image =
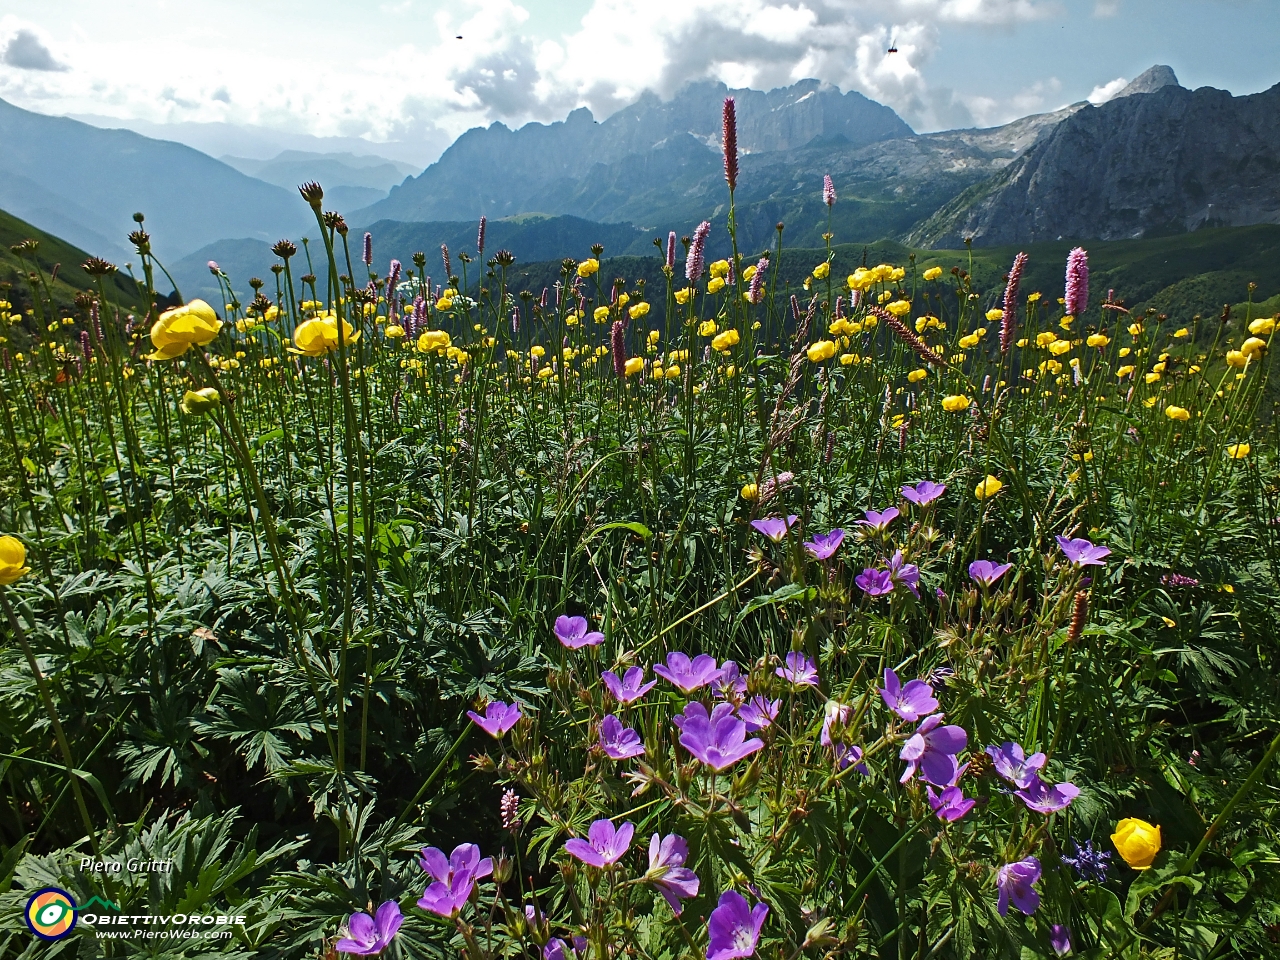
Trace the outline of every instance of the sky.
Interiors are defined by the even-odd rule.
[[[23,108],[157,133],[158,125],[231,124],[258,130],[264,157],[275,148],[268,133],[367,140],[387,155],[426,165],[465,129],[500,121],[510,126],[555,120],[584,104],[601,120],[648,89],[666,98],[690,80],[709,78],[765,90],[811,76],[889,105],[919,132],[968,126],[989,126],[1086,99],[1101,102],[1154,63],[1169,64],[1185,87],[1216,86],[1244,96],[1280,83],[1280,2],[1276,0],[452,0],[111,0],[0,0],[0,97]],[[234,148],[210,125],[201,149]]]

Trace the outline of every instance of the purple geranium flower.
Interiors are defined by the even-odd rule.
[[[547,943],[543,949],[543,960],[569,960],[571,954],[569,945],[562,938],[552,938]]]
[[[952,725],[940,726],[943,714],[932,714],[922,722],[915,733],[903,746],[899,756],[909,765],[899,781],[905,783],[920,772],[928,783],[943,787],[952,785],[958,774],[956,755],[967,745],[967,734],[961,727]]]
[[[687,705],[678,725],[681,730],[679,742],[694,758],[720,772],[764,746],[759,738],[746,739],[747,728],[743,720],[733,714],[732,705],[723,703],[717,704],[710,716],[702,704],[695,702]]]
[[[616,828],[610,819],[600,819],[593,822],[589,828],[587,840],[572,838],[565,842],[565,851],[581,861],[593,867],[604,868],[613,865],[628,851],[636,826],[629,821]]]
[[[863,752],[861,747],[842,744],[835,744],[833,747],[835,764],[838,770],[842,771],[851,766],[862,775],[870,776],[870,769],[862,762]]]
[[[578,616],[573,617],[561,616],[555,620],[554,631],[561,644],[570,649],[578,649],[585,646],[592,646],[600,644],[604,639],[603,633],[596,631],[589,632],[586,618]]]
[[[449,884],[454,877],[466,873],[476,880],[489,876],[492,872],[493,866],[492,858],[480,858],[480,848],[475,844],[465,843],[457,845],[447,859],[442,850],[434,847],[425,847],[420,852],[419,864],[422,869],[436,881]]]
[[[688,853],[688,846],[685,839],[673,833],[661,838],[658,833],[653,833],[649,854],[649,868],[643,880],[653,884],[667,901],[677,916],[682,912],[681,900],[694,897],[699,893],[700,880],[692,870],[684,866]]]
[[[829,558],[839,549],[845,535],[843,529],[837,528],[824,535],[820,534],[814,536],[813,540],[805,542],[804,547],[811,557],[818,560],[825,560]]]
[[[773,517],[754,520],[750,523],[752,527],[772,541],[778,543],[785,539],[789,528],[795,524],[798,519],[797,515],[790,515],[785,519]]]
[[[353,913],[346,924],[347,936],[337,941],[334,948],[339,952],[357,955],[377,955],[388,946],[402,924],[403,920],[398,903],[389,899],[379,907],[373,918],[362,912]]]
[[[644,683],[645,668],[639,666],[629,667],[621,680],[613,671],[605,671],[602,675],[602,680],[614,699],[623,704],[628,704],[641,698],[656,685],[656,680]]]
[[[471,896],[475,881],[492,874],[492,858],[481,858],[478,846],[471,844],[462,844],[457,846],[447,860],[442,850],[433,847],[423,848],[419,862],[420,866],[434,879],[417,904],[423,909],[446,918],[454,917]]]
[[[717,906],[711,913],[708,920],[709,943],[706,955],[707,960],[740,960],[751,957],[755,952],[770,907],[761,902],[751,909],[745,898],[735,891],[729,890],[722,893]]]
[[[743,720],[749,733],[755,733],[772,725],[780,710],[781,700],[777,699],[771,701],[760,695],[756,695],[738,708],[738,716]]]
[[[775,670],[776,675],[788,681],[793,687],[798,688],[805,686],[817,686],[819,681],[816,664],[804,654],[794,651],[787,654],[784,667],[780,667]]]
[[[654,673],[666,679],[687,694],[699,689],[719,676],[720,670],[714,658],[705,654],[699,655],[691,660],[686,654],[679,652],[672,652],[667,655],[666,665],[659,664],[654,666]]]
[[[904,585],[918,600],[920,595],[918,590],[919,576],[919,569],[917,565],[904,563],[904,558],[901,551],[895,551],[890,563],[888,574],[892,583]]]
[[[972,562],[969,567],[969,575],[976,583],[985,588],[989,588],[1012,567],[1012,563],[998,564],[985,559]]]
[[[518,702],[509,705],[502,701],[491,701],[486,705],[485,716],[481,716],[474,711],[468,711],[468,715],[473,722],[492,737],[500,739],[521,719],[521,710]]]
[[[1059,535],[1055,538],[1063,552],[1071,563],[1080,567],[1091,565],[1104,565],[1104,559],[1112,553],[1107,547],[1095,545],[1087,539],[1080,538],[1072,539]]]
[[[884,674],[885,687],[879,691],[882,698],[887,706],[902,719],[909,722],[915,722],[937,710],[940,702],[933,696],[933,690],[927,682],[917,679],[911,680],[904,687],[893,669],[887,667]]]
[[[865,512],[866,520],[858,521],[860,525],[864,526],[877,533],[884,533],[892,521],[900,515],[900,511],[895,507],[890,506],[881,512],[869,510]]]
[[[736,662],[731,660],[726,660],[721,664],[719,675],[712,680],[712,690],[717,697],[737,703],[742,701],[745,697],[747,686],[747,679]]]
[[[1046,815],[1065,809],[1080,793],[1079,788],[1068,782],[1052,785],[1045,783],[1037,774],[1029,785],[1017,791],[1016,795],[1025,803],[1028,808]]]
[[[1006,742],[997,747],[989,745],[984,752],[990,757],[997,773],[1018,788],[1025,788],[1038,778],[1038,773],[1047,760],[1045,754],[1039,752],[1027,757],[1022,747],[1018,743]]]
[[[887,571],[880,570],[873,568],[867,568],[855,578],[855,584],[871,597],[878,597],[892,592],[894,585],[891,574]]]
[[[942,495],[946,489],[946,485],[927,480],[921,482],[914,487],[906,486],[902,487],[900,492],[904,498],[920,507],[927,506]]]
[[[620,720],[611,713],[602,720],[600,730],[600,746],[609,757],[615,760],[621,760],[645,754],[645,748],[636,730],[623,726]]]
[[[928,802],[940,820],[947,822],[953,822],[965,816],[976,804],[976,800],[965,798],[960,787],[956,786],[951,786],[944,788],[940,796],[935,794],[932,787],[926,786],[926,791]]]
[[[998,894],[998,911],[1001,916],[1006,916],[1010,902],[1020,911],[1027,915],[1033,914],[1040,904],[1040,896],[1032,887],[1039,880],[1041,873],[1041,865],[1037,857],[1031,856],[1025,860],[1005,865],[999,869],[997,878]]]
[[[1054,924],[1051,929],[1050,938],[1050,944],[1056,955],[1062,957],[1070,953],[1072,949],[1070,931],[1068,926],[1061,924]]]
[[[835,740],[832,735],[832,726],[843,727],[852,718],[853,707],[831,700],[825,705],[823,723],[820,734],[820,744],[832,748],[835,762],[838,769],[843,770],[855,764],[857,771],[868,776],[871,772],[861,761],[863,754],[862,748]]]

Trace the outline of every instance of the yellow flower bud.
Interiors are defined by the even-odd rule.
[[[1162,845],[1161,828],[1136,818],[1125,818],[1117,824],[1116,831],[1111,838],[1117,850],[1129,866],[1137,870],[1145,870],[1150,868]]]
[[[931,281],[939,279],[943,274],[943,269],[939,266],[935,266],[925,270],[923,273],[923,279],[927,281]]]
[[[1174,405],[1167,405],[1164,411],[1166,416],[1171,419],[1181,421],[1187,421],[1190,417],[1190,413],[1187,409]]]
[[[992,475],[988,475],[975,487],[975,497],[981,501],[985,500],[993,496],[1002,489],[1003,483],[999,479]]]
[[[908,382],[915,383],[925,379],[928,375],[927,369],[923,368],[918,368],[909,372],[907,376]]]
[[[29,572],[30,568],[26,564],[26,552],[25,545],[16,538],[7,535],[0,537],[0,585],[8,585],[13,583]]]

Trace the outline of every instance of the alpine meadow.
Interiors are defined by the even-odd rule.
[[[1087,241],[1046,263],[1021,252],[989,270],[984,250],[907,250],[888,263],[836,237],[840,184],[831,177],[803,203],[828,225],[819,247],[790,244],[785,222],[750,250],[738,230],[739,152],[734,98],[723,100],[724,201],[717,217],[656,236],[646,259],[587,245],[533,265],[487,243],[483,217],[474,243],[389,259],[308,181],[294,200],[310,234],[274,243],[269,275],[234,277],[209,261],[217,300],[182,298],[138,212],[130,271],[95,256],[74,267],[50,238],[13,240],[0,302],[0,798],[0,956],[292,958],[350,955],[469,960],[747,960],[1264,957],[1280,951],[1280,648],[1280,474],[1272,352],[1278,302],[1247,288],[1220,311],[1167,310],[1091,281]],[[52,888],[73,900],[69,931],[38,897]],[[213,915],[230,933],[216,944],[189,934]]]

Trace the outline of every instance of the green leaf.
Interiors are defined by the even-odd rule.
[[[646,541],[653,536],[652,531],[642,523],[631,521],[613,521],[594,528],[584,539],[584,544],[597,535],[615,529],[625,529],[635,534]]]
[[[817,587],[809,587],[799,584],[788,584],[777,589],[772,594],[757,596],[747,603],[737,616],[737,622],[741,622],[751,613],[760,608],[786,603],[795,599],[801,599],[807,602],[813,600],[817,595]]]

